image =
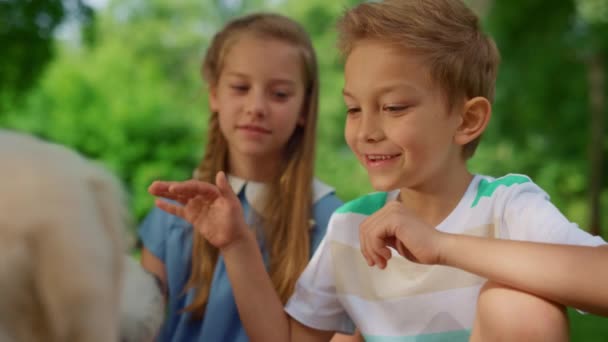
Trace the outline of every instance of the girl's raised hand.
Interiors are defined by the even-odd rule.
[[[156,196],[174,200],[182,205],[168,202],[159,198],[154,203],[162,210],[182,218],[192,224],[196,230],[204,236],[211,244],[220,249],[224,249],[233,243],[251,234],[244,220],[240,202],[230,186],[224,173],[220,171],[216,177],[216,185],[195,180],[190,180],[182,182],[174,182],[154,181],[147,191]]]
[[[395,248],[401,255],[414,262],[425,264],[436,264],[440,262],[440,245],[443,233],[439,232],[434,228],[416,217],[414,213],[399,202],[391,201],[378,211],[363,221],[360,226],[360,247],[363,255],[370,266],[376,265],[383,270],[391,256],[390,247]]]

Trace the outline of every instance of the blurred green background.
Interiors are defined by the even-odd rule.
[[[105,165],[119,176],[130,193],[133,214],[138,223],[153,204],[153,198],[146,193],[147,186],[155,179],[187,179],[201,157],[207,122],[207,98],[199,73],[202,56],[213,33],[229,18],[254,11],[269,10],[289,15],[303,24],[314,40],[321,66],[321,100],[316,169],[318,177],[336,187],[340,197],[346,201],[371,190],[365,174],[343,141],[344,107],[342,99],[342,62],[335,48],[335,32],[333,24],[344,8],[361,1],[350,0],[0,0],[0,127],[24,131],[70,146]],[[608,92],[605,79],[608,73],[608,0],[468,0],[500,47],[502,59],[493,118],[481,145],[470,165],[475,172],[499,176],[509,172],[523,173],[530,176],[551,195],[553,201],[568,217],[593,233],[608,237],[608,191],[606,186],[608,138],[605,134]],[[608,319],[571,312],[573,341],[608,341]]]

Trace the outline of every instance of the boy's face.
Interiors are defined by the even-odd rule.
[[[455,163],[463,163],[461,156],[461,146],[454,143],[454,135],[463,118],[457,113],[450,113],[441,89],[437,84],[431,80],[429,70],[419,57],[405,51],[392,48],[385,43],[374,41],[362,41],[357,44],[348,57],[345,66],[345,77],[344,98],[348,110],[345,131],[346,142],[367,170],[373,187],[381,192],[397,189],[423,187],[448,174]]]

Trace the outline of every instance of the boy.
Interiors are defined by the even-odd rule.
[[[341,50],[346,57],[344,97],[348,108],[345,132],[346,142],[367,169],[372,185],[379,191],[346,204],[333,214],[326,237],[297,283],[294,294],[286,305],[285,314],[266,274],[254,239],[234,212],[240,209],[222,174],[218,174],[217,187],[202,183],[156,184],[150,189],[153,194],[181,200],[185,208],[158,203],[164,209],[190,220],[206,238],[220,249],[225,261],[241,317],[252,341],[328,341],[334,331],[351,333],[356,325],[368,341],[432,341],[552,340],[568,340],[568,326],[563,307],[539,297],[498,285],[484,278],[453,268],[423,265],[410,261],[437,262],[424,259],[425,254],[440,255],[437,251],[423,249],[424,241],[406,241],[408,222],[428,226],[442,232],[491,238],[596,246],[604,243],[601,239],[592,237],[565,219],[548,200],[548,196],[526,176],[510,175],[497,179],[470,174],[465,161],[471,157],[489,121],[499,58],[495,44],[481,32],[478,19],[460,0],[388,0],[380,3],[364,3],[347,12],[339,24]],[[479,293],[487,306],[479,306],[483,316],[475,316]],[[406,258],[390,256],[398,254],[385,246],[395,247]],[[382,270],[368,266],[379,265]]]

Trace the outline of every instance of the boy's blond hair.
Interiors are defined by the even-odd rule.
[[[460,0],[387,0],[381,2],[363,3],[345,13],[338,23],[339,39],[338,45],[343,55],[348,56],[357,42],[368,39],[381,41],[411,51],[422,58],[429,67],[431,77],[442,89],[450,108],[459,103],[465,98],[484,97],[490,101],[494,100],[495,84],[500,57],[495,42],[481,31],[479,20],[475,13]],[[480,136],[463,147],[463,156],[466,160],[473,155],[480,140]]]

